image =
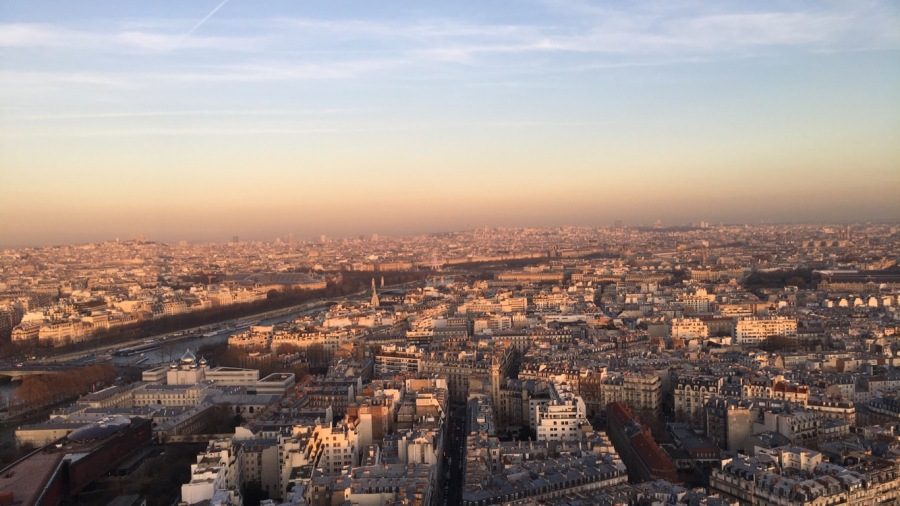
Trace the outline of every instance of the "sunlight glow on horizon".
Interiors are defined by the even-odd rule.
[[[156,4],[11,2],[0,7],[0,183],[6,191],[0,202],[0,246],[88,241],[142,235],[158,240],[247,238],[439,231],[486,225],[604,225],[621,218],[627,222],[832,222],[900,220],[900,9],[892,2],[722,4],[700,10],[694,3],[620,5],[569,0],[523,3],[516,10],[493,4],[430,4],[411,11],[400,4],[358,4],[346,11],[327,3],[212,1]]]

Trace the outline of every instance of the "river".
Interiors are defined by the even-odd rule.
[[[114,356],[112,360],[113,364],[119,366],[139,366],[146,369],[176,361],[189,349],[195,352],[202,346],[220,344],[226,342],[233,330],[223,329],[209,336],[201,335],[169,342],[163,342],[160,347],[146,352],[140,355],[121,357]],[[321,308],[315,308],[290,313],[260,320],[258,325],[271,325],[292,320],[299,316],[321,311]],[[0,406],[6,406],[18,387],[19,382],[11,382],[0,385]]]

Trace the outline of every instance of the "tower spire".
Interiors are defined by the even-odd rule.
[[[375,278],[373,277],[371,281],[372,289],[372,291],[371,306],[375,307],[379,307],[380,305],[379,299],[377,294]]]

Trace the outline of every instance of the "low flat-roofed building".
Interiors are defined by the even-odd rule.
[[[292,373],[273,373],[259,380],[255,384],[255,389],[258,394],[268,394],[283,395],[289,389],[295,385],[295,375]]]
[[[214,367],[205,371],[205,379],[217,384],[227,386],[254,386],[259,380],[259,371],[255,369],[247,369],[231,367]]]
[[[150,369],[142,371],[142,381],[147,382],[157,383],[162,382],[166,379],[166,375],[169,368],[168,366],[161,366]]]
[[[24,425],[17,428],[15,432],[16,443],[20,446],[27,445],[38,447],[46,445],[61,438],[66,436],[73,431],[90,423],[86,421],[50,420],[40,423]]]

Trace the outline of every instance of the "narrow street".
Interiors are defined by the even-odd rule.
[[[448,441],[446,446],[444,468],[449,474],[449,479],[444,481],[443,500],[442,504],[446,506],[457,506],[461,504],[463,483],[463,465],[465,457],[466,433],[466,406],[451,406],[450,412]]]

